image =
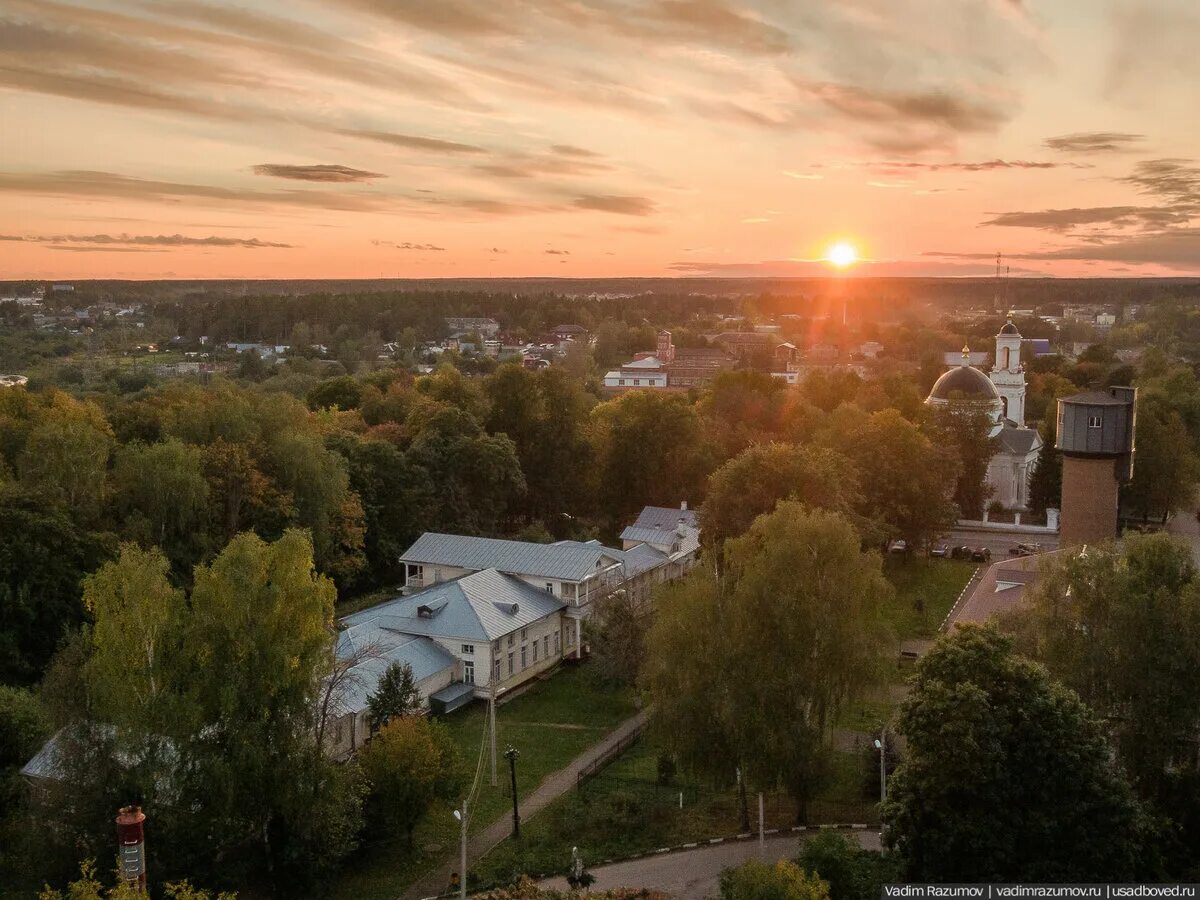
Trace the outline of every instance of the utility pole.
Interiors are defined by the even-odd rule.
[[[464,798],[461,809],[454,811],[454,815],[460,822],[460,858],[459,891],[460,900],[466,900],[467,896],[467,811],[468,799]]]
[[[493,673],[490,681],[489,704],[488,714],[489,718],[491,768],[491,786],[496,788],[497,782],[496,725],[496,693],[495,664],[493,661]]]
[[[511,746],[506,749],[504,755],[509,760],[510,766],[513,809],[513,838],[520,838],[520,825],[515,765],[519,752]]]
[[[765,860],[765,832],[764,809],[764,796],[762,792],[758,792],[759,842],[759,852],[760,858]]]
[[[879,749],[880,755],[880,794],[881,814],[883,805],[886,801],[887,791],[886,786],[887,770],[886,765],[887,743],[887,726],[885,722],[881,729],[880,738],[875,741],[875,745]],[[881,840],[886,834],[886,824],[881,821]]]

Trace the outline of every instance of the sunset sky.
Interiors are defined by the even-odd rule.
[[[291,0],[208,3],[189,0],[0,0],[0,278],[256,278],[814,274],[829,272],[825,248],[841,239],[857,246],[860,275],[989,275],[999,249],[1016,275],[1200,274],[1200,13],[1194,0]]]

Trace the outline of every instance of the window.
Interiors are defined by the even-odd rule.
[[[521,667],[523,671],[526,667],[527,663],[526,656],[526,647],[522,645],[521,652]]]
[[[522,627],[521,632],[521,640],[524,642],[527,638],[527,629]]]
[[[507,642],[509,647],[514,646],[515,636],[512,632],[508,636],[508,640]]]
[[[560,636],[557,630],[554,634],[554,651],[556,655],[560,653]]]
[[[474,655],[474,645],[470,644],[463,644],[461,647],[461,651],[463,655]]]
[[[498,656],[494,659],[493,670],[493,679],[497,681],[501,678],[501,662]]]
[[[626,383],[626,379],[622,378],[618,379],[618,381],[619,386],[624,386]]]
[[[501,643],[499,639],[492,642],[492,651],[499,652]]]
[[[410,582],[423,583],[423,566],[410,564],[407,566],[408,572],[408,581]]]
[[[532,645],[532,659],[535,664],[538,660],[538,642],[534,641]]]
[[[634,379],[633,382],[634,386],[640,386],[640,379]]]
[[[1093,415],[1089,416],[1088,423],[1089,428],[1101,428],[1101,416]]]
[[[514,652],[509,652],[507,656],[508,668],[508,674],[511,676],[514,672]]]
[[[543,655],[548,658],[550,654],[549,643],[549,635],[545,635],[543,639]]]
[[[574,600],[576,596],[576,585],[573,583],[563,583],[562,588],[562,596],[568,599]]]
[[[442,573],[440,569],[436,568],[433,571],[433,579],[434,583],[440,583],[442,580]]]
[[[552,582],[546,582],[545,587],[546,591],[552,595],[554,594],[554,586]]]
[[[573,623],[568,623],[566,626],[566,642],[567,646],[572,646],[574,643],[575,628]]]
[[[467,684],[475,684],[475,667],[473,661],[464,661],[463,666],[463,682]]]

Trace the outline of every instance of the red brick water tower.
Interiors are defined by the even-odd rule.
[[[1060,545],[1064,547],[1112,540],[1117,536],[1120,486],[1132,478],[1135,447],[1136,387],[1111,387],[1104,390],[1087,391],[1058,400],[1056,447],[1063,455]]]

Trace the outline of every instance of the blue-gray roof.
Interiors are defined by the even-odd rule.
[[[681,508],[650,506],[645,506],[633,526],[642,527],[674,529],[681,522],[693,527],[698,527],[698,520],[694,510]]]
[[[557,612],[566,607],[564,602],[548,592],[495,569],[484,570],[432,586],[410,596],[396,598],[347,617],[342,621],[350,627],[370,623],[383,630],[400,634],[435,636],[467,641],[491,641]]]
[[[394,662],[410,665],[416,683],[456,666],[456,658],[445,649],[429,638],[394,632],[384,628],[373,618],[350,627],[338,634],[337,653],[340,660],[351,660],[357,655],[362,660],[348,670],[339,690],[337,701],[341,712],[359,712],[367,707],[367,698],[377,689],[379,682],[389,665]]]
[[[578,582],[620,561],[618,553],[597,543],[564,542],[546,544],[426,532],[400,556],[401,562],[417,564],[442,565],[478,571],[491,568],[504,572]]]
[[[625,552],[625,569],[626,577],[631,578],[641,573],[655,568],[669,561],[669,556],[647,543],[641,543]]]
[[[676,527],[666,528],[633,525],[625,527],[620,536],[624,540],[646,543],[672,545],[679,537]]]

